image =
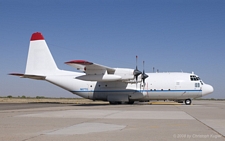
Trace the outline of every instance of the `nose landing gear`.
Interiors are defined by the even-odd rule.
[[[191,105],[192,101],[191,99],[186,99],[185,102],[186,105]]]

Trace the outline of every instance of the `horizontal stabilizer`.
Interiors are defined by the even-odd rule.
[[[39,80],[45,80],[46,76],[33,75],[29,75],[18,73],[10,73],[9,75],[19,76],[19,77],[23,78],[27,78]]]

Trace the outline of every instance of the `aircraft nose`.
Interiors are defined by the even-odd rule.
[[[204,84],[202,88],[202,95],[204,96],[209,94],[213,92],[214,90],[212,86],[207,84]]]

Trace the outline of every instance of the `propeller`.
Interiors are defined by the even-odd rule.
[[[134,77],[135,75],[136,81],[137,82],[138,77],[141,73],[142,75],[142,72],[138,70],[137,63],[138,56],[136,56],[136,68],[133,73]]]
[[[145,80],[148,76],[149,75],[145,74],[144,67],[144,60],[143,63],[143,68],[142,79],[145,86]]]

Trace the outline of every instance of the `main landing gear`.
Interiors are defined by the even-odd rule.
[[[134,101],[125,102],[115,101],[110,101],[108,102],[112,105],[121,104],[134,104]]]
[[[122,104],[122,102],[116,101],[109,101],[109,102],[111,105]]]

